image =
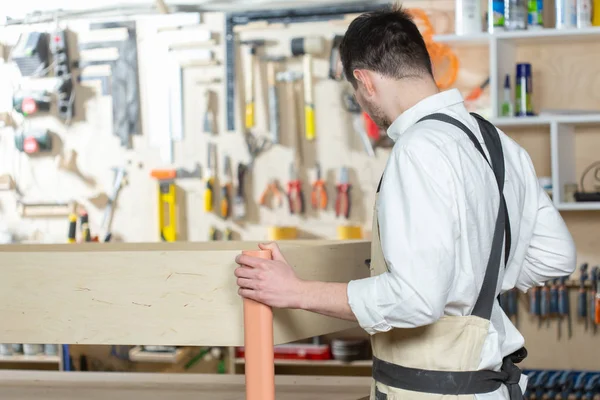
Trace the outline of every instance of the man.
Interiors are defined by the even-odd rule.
[[[467,395],[463,398],[517,400],[527,381],[515,365],[526,355],[523,338],[499,306],[496,295],[516,287],[523,291],[574,271],[576,254],[573,241],[561,217],[539,185],[533,165],[526,151],[488,122],[468,114],[458,90],[439,92],[433,77],[430,59],[419,31],[406,12],[396,9],[363,14],[351,23],[340,48],[345,75],[354,87],[357,102],[396,141],[379,186],[374,212],[371,277],[346,284],[302,281],[298,278],[275,244],[263,244],[261,248],[273,250],[273,262],[240,255],[236,260],[241,266],[236,272],[240,295],[278,308],[297,308],[347,320],[355,320],[371,335],[374,357],[372,399],[433,399],[448,395]]]

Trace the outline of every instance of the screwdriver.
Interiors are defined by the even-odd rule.
[[[538,316],[541,314],[540,305],[540,288],[538,287],[533,287],[529,289],[530,309],[530,314],[535,315],[533,316]]]
[[[83,210],[82,211],[80,217],[80,227],[82,234],[82,240],[85,242],[91,242],[92,240],[89,225],[89,217],[87,211]]]
[[[512,289],[507,292],[507,302],[508,314],[509,318],[514,317],[512,316],[516,317],[518,314],[517,296],[518,294],[516,289]]]
[[[550,289],[550,314],[556,315],[559,312],[558,307],[559,309],[558,301],[559,303],[558,296],[558,279],[554,279],[552,282],[552,285]]]
[[[597,328],[596,323],[596,304],[597,288],[596,283],[598,279],[599,275],[599,267],[595,266],[591,271],[590,281],[591,281],[590,305],[589,312],[589,318],[591,322],[594,332],[596,332]]]
[[[351,186],[349,182],[348,170],[346,167],[342,167],[340,174],[340,181],[337,187],[337,195],[335,207],[336,217],[343,216],[347,219],[349,218],[351,206],[350,201],[350,192]]]
[[[541,304],[540,306],[541,314],[540,314],[542,318],[546,318],[549,316],[550,308],[550,292],[548,284],[546,283],[541,290]]]
[[[222,185],[221,208],[220,212],[223,219],[227,219],[230,215],[231,193],[232,184],[230,160],[229,156],[225,156],[224,161],[224,176],[225,174],[224,184]]]
[[[77,216],[74,212],[69,215],[69,220],[68,239],[68,243],[76,243],[77,223]]]
[[[587,327],[587,295],[585,287],[585,282],[588,277],[587,271],[588,267],[588,263],[585,263],[580,266],[580,280],[579,278],[580,283],[578,301],[578,318],[584,318],[586,323],[586,329]]]
[[[290,180],[288,183],[288,192],[287,192],[290,211],[290,214],[303,214],[305,210],[304,205],[304,199],[302,191],[301,182],[298,178],[297,172],[294,164],[292,163],[290,166]]]
[[[206,188],[204,194],[204,212],[212,212],[214,199],[213,201],[214,182],[215,178],[214,175],[215,171],[214,164],[214,144],[209,143],[207,147],[207,169]]]
[[[245,218],[246,214],[246,207],[244,195],[244,181],[247,168],[246,164],[239,163],[237,173],[237,189],[233,204],[233,218],[236,220],[241,220]]]
[[[570,309],[569,297],[566,282],[568,280],[568,276],[564,276],[559,279],[560,284],[558,288],[558,312],[560,317],[559,324],[559,339],[560,337],[560,328],[562,321],[562,317],[567,317],[568,331],[568,337],[570,338],[572,334],[571,330],[571,326],[569,317]]]

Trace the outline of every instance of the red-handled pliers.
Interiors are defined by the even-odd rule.
[[[288,190],[287,194],[289,203],[290,211],[291,214],[303,214],[305,210],[304,203],[304,198],[302,190],[302,184],[298,177],[296,169],[293,163],[290,166],[290,180],[288,183]]]
[[[348,170],[346,167],[342,167],[340,174],[340,180],[337,186],[337,194],[335,208],[337,218],[343,215],[346,219],[349,219],[350,211],[351,207],[350,196],[350,192],[351,186],[349,182]]]

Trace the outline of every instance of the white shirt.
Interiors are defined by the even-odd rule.
[[[453,89],[424,99],[397,118],[387,131],[395,143],[384,172],[378,203],[378,216],[383,253],[390,272],[349,283],[348,290],[349,303],[361,326],[370,334],[387,331],[393,328],[409,328],[431,324],[444,315],[455,316],[470,316],[479,293],[490,253],[492,237],[499,205],[498,189],[492,170],[464,132],[450,124],[438,121],[425,121],[415,124],[424,116],[438,112],[452,116],[466,125],[476,136],[487,153],[477,122],[465,108],[460,91]],[[506,168],[504,194],[507,203],[512,239],[508,265],[500,268],[498,292],[516,288],[524,291],[552,279],[570,274],[575,270],[576,254],[573,241],[562,218],[538,182],[534,168],[527,152],[500,130]],[[490,329],[483,347],[479,369],[500,369],[503,357],[523,347],[524,339],[496,301],[492,311]],[[508,399],[508,391],[504,385],[496,392],[476,396],[479,400]],[[520,383],[524,391],[526,380],[523,376]]]

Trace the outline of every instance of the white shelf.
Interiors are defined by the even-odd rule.
[[[283,359],[275,359],[275,365],[288,366],[318,366],[333,367],[337,366],[342,367],[372,367],[372,360],[361,360],[349,362],[345,362],[337,360],[305,360]],[[235,363],[240,365],[245,363],[245,358],[236,358]]]
[[[600,210],[600,202],[578,202],[574,203],[559,203],[556,208],[560,211],[591,211]]]
[[[434,40],[437,42],[456,45],[466,44],[475,45],[482,45],[487,43],[493,39],[515,41],[519,43],[525,43],[529,42],[536,43],[554,43],[562,41],[583,40],[598,40],[600,36],[600,26],[580,29],[573,28],[569,29],[531,29],[519,31],[510,31],[498,32],[493,34],[481,33],[465,35],[447,34],[434,35]]]
[[[53,355],[55,356],[41,354],[32,356],[28,355],[17,354],[15,355],[0,355],[0,362],[25,363],[41,363],[58,364],[60,361],[60,357],[57,355]]]
[[[504,117],[494,118],[489,120],[495,125],[501,128],[503,127],[522,126],[541,126],[548,125],[555,123],[576,125],[587,124],[600,124],[600,112],[597,114],[567,115],[543,115],[523,117]]]

